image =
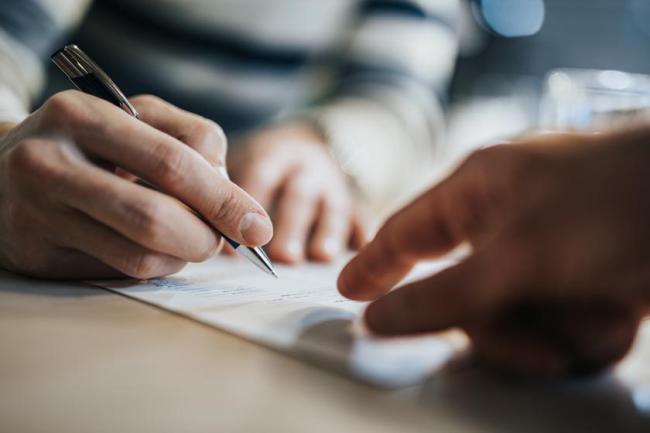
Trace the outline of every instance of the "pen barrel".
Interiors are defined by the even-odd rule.
[[[113,104],[120,108],[128,114],[133,116],[139,119],[139,113],[128,102],[128,100],[122,100],[109,90],[95,74],[91,73],[76,77],[70,77],[71,82],[81,91],[104,100]]]
[[[119,107],[121,106],[120,102],[102,83],[94,74],[90,73],[79,77],[70,78],[76,87],[83,92],[99,98],[111,103]]]
[[[236,249],[240,247],[240,244],[236,242],[224,235],[222,235],[223,239],[233,248]]]

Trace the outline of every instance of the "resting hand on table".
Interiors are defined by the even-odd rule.
[[[264,207],[271,210],[276,228],[275,235],[267,249],[271,259],[287,263],[298,263],[306,258],[327,262],[347,250],[348,246],[357,247],[363,243],[364,237],[347,180],[329,153],[322,137],[308,124],[294,122],[263,129],[246,138],[231,150],[228,163],[229,171],[234,181],[253,196]]]
[[[596,135],[572,135],[542,136],[516,144],[495,146],[474,153],[448,178],[392,217],[382,228],[375,239],[350,262],[339,277],[339,289],[344,296],[359,300],[374,300],[364,316],[370,329],[378,334],[393,335],[433,332],[459,326],[467,331],[479,356],[491,366],[516,374],[549,377],[598,371],[620,359],[629,350],[650,295],[650,128]],[[471,253],[459,263],[434,276],[389,292],[419,260],[440,256],[463,243],[471,244]]]
[[[226,140],[220,128],[212,122],[181,110],[153,97],[138,97],[131,100],[141,114],[141,120],[136,120],[109,103],[76,91],[67,91],[54,96],[22,123],[14,126],[0,140],[0,266],[18,272],[41,277],[64,278],[99,278],[121,276],[147,278],[169,274],[179,270],[187,263],[205,260],[218,249],[221,241],[215,227],[236,241],[249,246],[265,244],[272,237],[272,225],[264,209],[243,191],[228,180],[225,171]],[[127,179],[133,176],[116,176],[116,167],[122,173],[130,173],[154,185],[166,194],[146,188]],[[191,212],[188,206],[201,214],[202,219]]]

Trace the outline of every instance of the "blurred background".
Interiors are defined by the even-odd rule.
[[[501,100],[503,104],[522,104],[519,122],[525,122],[527,127],[536,125],[542,115],[540,102],[551,83],[545,81],[555,69],[580,69],[613,70],[639,74],[650,73],[650,60],[648,44],[650,40],[650,3],[645,0],[462,0],[462,15],[457,30],[459,47],[457,64],[446,95],[449,108],[476,98],[497,97],[515,98],[516,102]],[[244,122],[231,110],[217,111],[215,105],[227,105],[220,101],[210,101],[212,96],[222,96],[200,88],[200,83],[188,82],[184,92],[174,92],[158,73],[142,74],[142,63],[155,60],[156,52],[172,49],[182,51],[187,58],[202,48],[198,44],[207,40],[181,38],[154,18],[146,19],[140,11],[164,2],[145,0],[96,0],[80,29],[74,32],[70,39],[83,42],[87,50],[109,69],[127,93],[154,93],[188,108],[218,119],[227,129],[234,130],[252,126],[275,113],[270,112],[259,113],[258,118]],[[645,94],[648,88],[643,78],[604,75],[604,82],[584,74],[571,75],[571,86],[620,90],[626,83]],[[238,54],[234,48],[210,42],[213,59],[204,59],[205,67],[220,57],[228,58],[228,67],[235,68],[238,60],[246,62],[257,60],[251,53]],[[268,62],[267,69],[300,63],[299,53],[286,53],[285,58]],[[53,73],[43,96],[68,86],[57,71]],[[260,15],[244,1],[241,7],[251,20],[269,18]],[[298,24],[305,13],[305,7],[294,7],[290,18],[291,23]],[[193,0],[194,7],[201,9],[205,3],[220,3]],[[307,1],[305,6],[313,8],[317,2]],[[218,79],[206,87],[219,87]],[[433,42],[429,49],[434,52],[438,49]],[[214,29],[216,34],[224,30]],[[405,46],[405,50],[417,48]],[[323,21],[324,26],[333,24]]]
[[[650,84],[645,76],[632,75],[650,73],[650,2],[643,0],[461,0],[458,13],[452,20],[458,45],[456,63],[448,81],[429,90],[440,93],[445,114],[443,141],[437,159],[454,160],[477,146],[535,129],[583,129],[607,123],[608,113],[617,118],[631,116],[647,106]],[[81,41],[113,75],[128,93],[153,93],[186,108],[217,120],[231,134],[257,126],[313,96],[301,94],[305,80],[323,79],[319,91],[331,85],[331,64],[341,65],[344,61],[330,58],[338,52],[325,45],[308,54],[298,46],[277,52],[257,50],[228,33],[239,19],[267,21],[275,18],[255,8],[257,2],[240,2],[241,16],[233,15],[231,2],[225,2],[221,18],[212,21],[213,30],[207,33],[197,27],[189,39],[186,29],[168,25],[170,20],[161,14],[149,13],[156,2],[145,0],[97,0],[90,10],[87,18],[72,39]],[[299,2],[289,8],[276,1],[277,5],[290,12],[287,22],[297,28],[313,22],[312,11],[319,8],[316,1]],[[170,85],[167,73],[156,69],[163,68],[162,53],[171,50],[184,61],[173,66],[189,78],[184,86]],[[320,32],[337,41],[353,38],[354,27],[342,24],[343,18],[323,18]],[[257,63],[257,73],[276,76],[277,82],[267,86],[240,64]],[[55,72],[45,96],[66,85]],[[338,8],[341,16],[363,2],[345,0]],[[231,78],[238,75],[249,89],[242,92]],[[442,52],[433,37],[427,51],[434,54]],[[283,80],[299,84],[288,95]],[[422,53],[422,46],[403,46],[404,50]],[[204,1],[192,1],[194,9],[206,9]],[[427,10],[425,0],[410,2]],[[305,37],[319,38],[312,32],[305,32]],[[313,68],[319,68],[320,76],[311,74]]]
[[[95,0],[10,0],[0,12],[0,24],[11,33],[38,24],[39,15],[28,4],[49,4],[50,10],[74,11],[40,26],[42,32],[29,42],[43,59],[64,42],[76,41],[103,66],[127,94],[151,93],[221,123],[236,148],[238,137],[258,127],[287,118],[307,116],[320,124],[342,166],[372,201],[385,203],[391,197],[406,197],[445,173],[456,160],[479,146],[537,131],[597,129],[646,116],[650,91],[650,3],[646,0],[326,0]],[[70,86],[51,65],[44,72],[34,106],[55,92]]]
[[[450,92],[451,150],[475,146],[486,140],[503,138],[531,130],[575,130],[599,128],[644,116],[648,105],[650,83],[644,74],[650,73],[650,59],[647,54],[650,37],[650,2],[643,0],[553,0],[491,1],[473,2],[473,17],[477,19],[479,29],[468,41],[459,58]],[[477,122],[479,131],[468,138],[467,131]]]

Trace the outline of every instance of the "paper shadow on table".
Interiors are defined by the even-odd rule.
[[[287,353],[311,363],[373,385],[385,388],[399,388],[420,383],[447,363],[455,354],[455,348],[447,341],[436,337],[384,339],[369,336],[355,330],[355,314],[340,309],[323,307],[312,307],[294,313],[285,319],[294,322],[301,331]]]
[[[650,432],[650,383],[624,384],[611,373],[589,378],[583,378],[549,384],[513,382],[483,369],[474,361],[460,367],[449,368],[430,378],[419,390],[418,401],[425,408],[441,410],[446,413],[456,415],[469,423],[480,426],[484,431],[542,433],[610,432],[623,433]]]
[[[421,383],[413,402],[425,412],[453,414],[485,431],[541,433],[610,432],[650,432],[650,383],[644,388],[632,389],[619,381],[612,375],[608,375],[553,384],[513,383],[498,377],[483,369],[466,354],[457,357],[445,343],[436,344],[435,339],[407,341],[370,339],[357,335],[353,330],[354,315],[330,308],[312,308],[301,312],[300,318],[304,325],[302,332],[288,352],[309,362],[381,387],[396,388]]]

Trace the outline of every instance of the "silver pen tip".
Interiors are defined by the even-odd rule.
[[[267,274],[272,275],[276,278],[279,278],[270,260],[262,248],[258,247],[248,247],[242,246],[236,249],[245,257],[252,263]]]

